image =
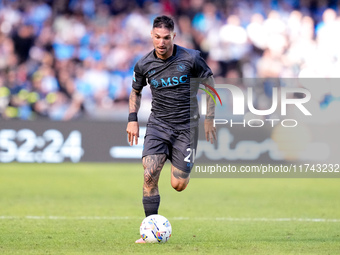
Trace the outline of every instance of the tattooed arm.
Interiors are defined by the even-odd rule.
[[[141,91],[136,90],[132,89],[129,99],[129,114],[132,115],[130,114],[137,116],[138,111],[140,107],[141,101]],[[136,146],[138,142],[139,132],[139,125],[136,116],[136,119],[131,121],[129,120],[126,131],[127,131],[128,136],[128,140],[131,146],[133,145],[133,141],[135,141]]]
[[[137,113],[140,107],[141,101],[141,91],[135,90],[137,89],[132,89],[129,99],[129,113]]]
[[[211,142],[211,144],[213,144],[215,139],[215,142],[217,138],[216,133],[216,128],[214,127],[215,107],[215,103],[211,97],[209,96],[207,96],[207,112],[206,117],[204,123],[204,125],[206,140]],[[211,76],[204,81],[204,82],[213,87],[215,87],[215,85],[214,78]],[[215,94],[213,93],[212,94],[215,98]],[[212,92],[209,88],[208,90],[211,92]]]

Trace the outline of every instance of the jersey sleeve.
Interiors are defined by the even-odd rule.
[[[137,62],[134,68],[133,76],[132,87],[137,90],[142,90],[143,87],[147,85],[146,81],[146,77],[144,76],[142,71],[139,65],[139,62]]]
[[[196,51],[194,62],[194,66],[195,72],[197,76],[197,78],[206,78],[214,74],[212,72],[211,70],[202,57],[200,52],[198,51]]]

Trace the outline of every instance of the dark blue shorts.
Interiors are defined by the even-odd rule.
[[[143,158],[148,155],[162,154],[166,154],[168,159],[171,161],[172,165],[181,170],[185,172],[190,173],[193,166],[195,156],[197,147],[198,133],[198,127],[182,130],[177,130],[170,128],[166,128],[162,125],[152,124],[148,123],[146,133],[144,140]]]

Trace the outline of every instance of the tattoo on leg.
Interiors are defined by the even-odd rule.
[[[154,155],[150,155],[143,158],[144,174],[143,196],[152,196],[157,195],[159,194],[158,189],[158,182],[160,174],[166,160],[166,155],[164,154],[158,154]]]
[[[177,167],[172,166],[172,175],[177,179],[187,179],[189,177],[190,173],[187,173],[183,171],[176,168]]]

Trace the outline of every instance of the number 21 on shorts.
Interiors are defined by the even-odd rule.
[[[195,160],[195,156],[196,152],[195,149],[187,148],[186,152],[187,150],[189,153],[184,159],[185,162],[191,163],[193,164]]]

